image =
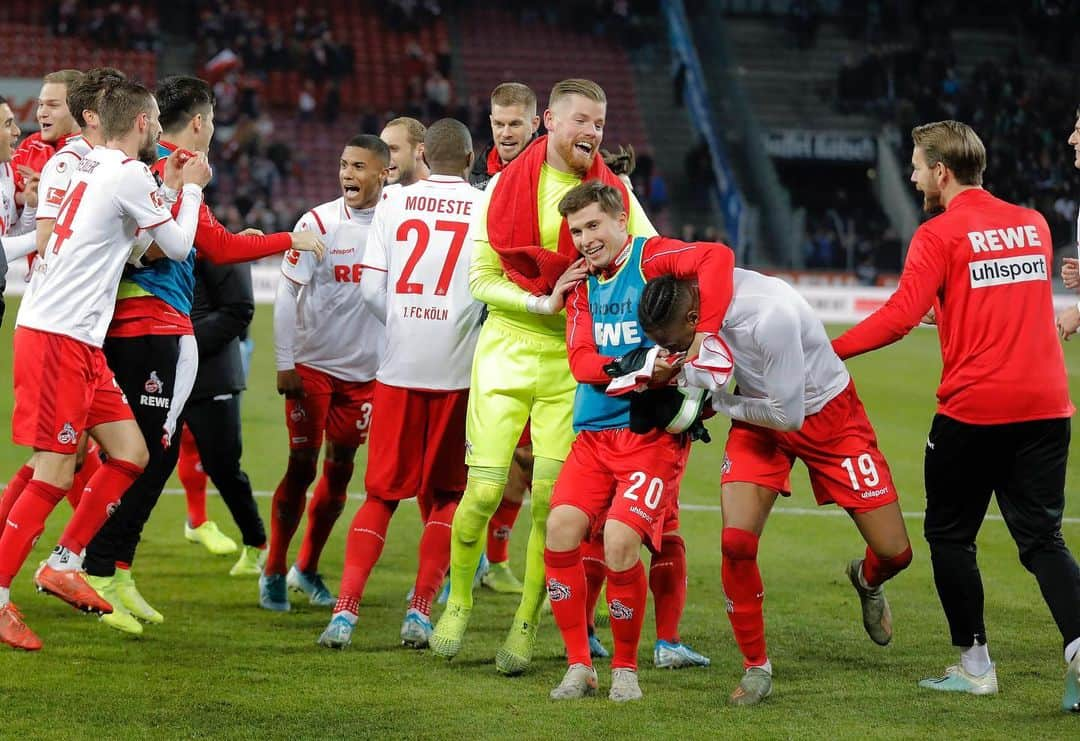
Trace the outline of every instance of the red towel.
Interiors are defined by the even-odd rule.
[[[490,200],[487,213],[487,226],[489,242],[500,258],[507,276],[517,285],[535,295],[548,295],[559,277],[579,255],[564,218],[561,226],[557,252],[541,247],[538,210],[538,189],[541,167],[545,163],[547,135],[537,138],[502,171]],[[630,200],[626,187],[597,154],[583,180],[600,180],[619,189],[628,213]]]

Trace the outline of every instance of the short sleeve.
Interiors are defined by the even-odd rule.
[[[122,166],[114,201],[120,210],[135,221],[136,225],[143,230],[152,229],[172,219],[171,213],[166,205],[157,183],[146,166],[139,162],[129,162]]]
[[[288,249],[284,254],[282,262],[282,273],[293,282],[303,285],[308,285],[312,280],[316,266],[315,256],[310,252],[302,252],[294,249]],[[314,231],[322,233],[313,212],[309,211],[300,218],[295,227],[294,231]]]
[[[42,171],[39,182],[39,201],[36,215],[36,219],[56,219],[70,183],[71,178],[79,159],[73,152],[61,152],[48,161]]]

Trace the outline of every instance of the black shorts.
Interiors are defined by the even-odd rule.
[[[1063,515],[1065,478],[1071,427],[1069,418],[1052,419],[994,425],[972,425],[938,414],[934,419],[927,441],[924,472],[927,501],[924,531],[928,541],[973,543],[987,511],[991,494],[995,494],[1003,517],[1021,552],[1061,529]]]

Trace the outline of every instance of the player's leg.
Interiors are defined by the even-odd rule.
[[[653,653],[654,667],[675,669],[711,665],[711,660],[681,641],[679,628],[687,599],[687,563],[685,543],[678,529],[677,513],[674,520],[666,523],[659,550],[652,554],[649,573],[649,587],[653,597],[656,626],[656,640]]]
[[[260,574],[266,556],[267,540],[263,522],[256,504],[248,476],[240,467],[242,452],[241,424],[239,395],[234,394],[224,398],[206,399],[190,404],[185,413],[185,420],[197,447],[196,455],[202,462],[202,467],[214,483],[242,536],[243,551],[229,573],[235,576]]]
[[[590,651],[593,658],[607,658],[609,655],[596,634],[596,626],[598,622],[598,605],[602,605],[602,618],[607,625],[608,617],[606,601],[601,604],[600,599],[607,576],[607,568],[604,556],[603,541],[603,518],[599,518],[595,528],[590,530],[581,546],[582,559],[584,567],[587,588],[586,605],[586,614],[588,618]]]
[[[260,606],[273,611],[287,611],[289,607],[286,582],[289,546],[303,516],[307,490],[316,477],[316,466],[326,424],[333,384],[325,374],[302,366],[296,366],[303,382],[303,397],[285,400],[285,414],[290,449],[286,470],[273,495],[271,506],[269,547],[265,566],[260,577]]]
[[[1002,450],[994,427],[969,425],[936,414],[929,434],[924,463],[924,479],[927,498],[924,533],[930,547],[934,581],[949,627],[953,645],[961,649],[960,662],[947,668],[942,676],[921,680],[918,686],[935,690],[993,694],[997,692],[996,671],[989,655],[984,617],[984,591],[976,557],[976,537],[983,521],[995,483],[1012,451]]]
[[[186,525],[188,529],[197,530],[208,518],[206,508],[206,491],[208,478],[202,466],[196,441],[188,425],[183,424],[180,439],[180,453],[177,466],[177,475],[184,490],[187,509]],[[187,408],[184,418],[188,417],[198,402],[191,402]]]
[[[460,650],[472,607],[472,580],[484,550],[487,525],[501,500],[508,477],[514,444],[519,438],[529,415],[536,378],[535,348],[530,343],[520,341],[489,321],[481,329],[473,364],[466,425],[466,463],[469,467],[466,489],[455,513],[451,532],[450,591],[446,609],[434,629],[430,643],[433,653],[451,659]]]
[[[1070,419],[1053,419],[1012,425],[1010,447],[1015,455],[1008,480],[997,489],[997,499],[1004,519],[1017,546],[1021,563],[1037,580],[1043,597],[1062,636],[1067,669],[1062,710],[1080,713],[1080,570],[1061,533],[1064,504],[1065,476],[1070,435]]]
[[[368,433],[374,414],[375,382],[345,382],[334,379],[334,389],[327,417],[327,444],[322,473],[308,508],[307,526],[295,564],[289,574],[289,586],[306,594],[313,605],[331,607],[337,600],[326,587],[318,570],[321,554],[334,526],[344,509],[347,498],[347,488],[353,474],[355,456],[359,446],[367,441]]]
[[[449,568],[453,518],[467,484],[467,472],[461,452],[465,447],[465,431],[468,402],[468,390],[460,390],[443,393],[415,392],[410,394],[423,408],[422,413],[413,414],[424,426],[410,425],[414,435],[421,434],[426,439],[421,454],[419,498],[427,501],[427,513],[419,546],[418,570],[412,597],[401,630],[402,644],[415,648],[427,648],[433,628],[430,619],[432,601]],[[398,429],[409,423],[403,422]]]
[[[533,463],[531,440],[526,440],[528,433],[527,427],[515,451],[503,497],[488,526],[487,549],[488,566],[481,580],[482,585],[498,593],[521,594],[522,585],[510,568],[509,557],[510,537],[522,505],[525,493],[531,486]]]
[[[80,440],[79,450],[76,455],[76,465],[75,474],[72,485],[66,493],[66,497],[73,510],[77,508],[84,490],[88,482],[103,464],[100,455],[100,448],[90,440],[89,435],[83,435]]]
[[[576,382],[566,371],[565,347],[560,343],[553,343],[539,350],[530,426],[533,439],[534,464],[530,506],[531,529],[527,546],[522,596],[506,641],[496,654],[496,668],[504,674],[513,675],[523,672],[530,662],[541,608],[545,597],[544,558],[546,524],[552,492],[561,467],[569,452],[574,436],[572,423],[573,405]]]
[[[21,493],[33,477],[34,469],[32,463],[32,458],[18,470],[8,482],[0,496],[0,533],[2,535],[8,515]]]

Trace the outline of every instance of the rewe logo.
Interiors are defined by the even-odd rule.
[[[617,346],[627,344],[637,344],[641,342],[641,335],[637,321],[624,321],[615,323],[606,323],[598,322],[594,324],[594,337],[597,347]]]

